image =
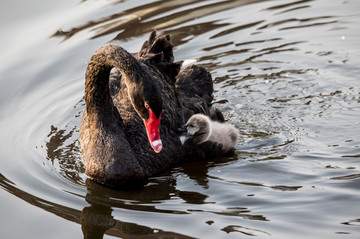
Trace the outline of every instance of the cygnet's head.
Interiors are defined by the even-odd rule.
[[[186,124],[187,134],[189,137],[194,136],[200,137],[198,138],[199,143],[205,142],[210,136],[211,134],[211,123],[210,118],[206,116],[201,114],[195,114],[190,118]]]

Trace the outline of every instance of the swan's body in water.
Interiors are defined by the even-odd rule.
[[[79,137],[83,159],[86,165],[86,175],[94,180],[107,185],[118,186],[129,183],[141,182],[151,176],[168,168],[173,164],[188,160],[201,159],[222,156],[223,152],[216,144],[206,143],[198,145],[189,140],[182,146],[178,131],[193,114],[200,113],[208,115],[213,119],[223,121],[222,113],[211,106],[213,87],[211,76],[204,68],[195,65],[187,66],[180,71],[181,62],[174,62],[173,47],[169,36],[158,36],[153,32],[137,54],[132,55],[119,46],[109,45],[102,47],[92,56],[87,68],[85,78],[85,97],[86,107],[81,124]]]
[[[209,141],[219,144],[224,152],[228,152],[233,150],[237,142],[238,132],[234,126],[230,124],[213,121],[207,116],[202,114],[194,114],[187,122],[185,126],[187,130],[185,138],[192,138],[193,142],[199,144]]]

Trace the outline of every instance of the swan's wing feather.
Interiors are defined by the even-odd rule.
[[[158,36],[156,35],[156,31],[153,31],[150,35],[148,40],[145,41],[140,51],[138,52],[137,57],[140,58],[148,58],[155,61],[173,62],[174,61],[173,50],[173,45],[170,40],[170,36],[168,35],[164,35]]]
[[[181,68],[182,62],[174,62],[173,45],[170,39],[170,35],[165,35],[157,36],[154,30],[150,35],[148,40],[145,41],[142,47],[139,52],[134,56],[141,61],[148,61],[153,65],[166,76],[170,84],[175,84],[175,78],[178,74]]]
[[[118,69],[114,68],[113,69],[110,74],[109,81],[110,94],[113,99],[119,92],[121,88],[121,74]]]
[[[178,95],[182,102],[185,109],[184,112],[186,120],[194,114],[199,113],[207,115],[212,119],[217,120],[223,123],[224,119],[222,113],[217,109],[213,107],[211,103],[213,99],[213,85],[212,78],[209,72],[204,68],[200,66],[195,65],[191,65],[182,69],[177,76],[175,85]]]
[[[198,96],[204,99],[204,102],[208,105],[210,105],[213,99],[212,92],[213,94],[213,85],[212,78],[209,72],[204,68],[200,66],[195,65],[191,65],[182,69],[179,73],[176,79],[176,87],[178,91],[183,93],[188,97]]]

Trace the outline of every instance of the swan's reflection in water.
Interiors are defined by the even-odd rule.
[[[80,174],[85,172],[85,166],[81,159],[80,147],[78,142],[73,135],[78,133],[76,131],[76,126],[73,126],[69,131],[66,126],[65,129],[61,129],[52,125],[50,131],[48,135],[48,140],[45,144],[47,154],[46,159],[50,161],[52,165],[58,165],[60,174],[67,179],[77,184],[84,184],[83,180],[80,176]]]
[[[81,213],[80,218],[81,227],[85,238],[103,238],[105,232],[109,229],[115,226],[116,221],[111,214],[112,210],[110,206],[95,203],[91,203],[92,199],[91,195],[86,195],[86,201],[90,203],[90,206],[84,208]]]
[[[165,231],[127,222],[116,220],[112,215],[113,210],[111,205],[113,201],[107,191],[111,190],[90,180],[86,180],[87,192],[85,198],[86,202],[91,206],[86,205],[81,211],[42,199],[19,188],[11,181],[7,179],[4,175],[0,173],[0,187],[8,192],[32,205],[43,209],[49,212],[65,219],[76,223],[80,223],[83,232],[84,238],[90,238],[94,239],[99,238],[103,238],[104,234],[122,238],[138,238],[134,236],[136,235],[140,237],[143,236],[147,238],[193,238],[181,234]],[[142,192],[139,195],[140,198],[145,196]],[[134,210],[142,208],[140,207],[134,206]],[[151,195],[150,189],[146,195]],[[120,192],[120,194],[126,194],[126,192]]]
[[[142,198],[149,201],[155,200],[157,198],[148,198],[152,195],[158,195],[153,193],[152,189],[135,192],[129,192],[110,189],[90,180],[86,180],[87,192],[85,199],[90,205],[85,207],[82,211],[80,217],[80,221],[83,233],[85,238],[102,238],[105,233],[116,237],[127,238],[135,236],[146,236],[146,238],[174,238],[178,237],[185,238],[192,238],[176,233],[163,231],[159,229],[155,229],[133,223],[125,222],[114,219],[112,213],[114,204],[121,207],[136,210],[143,210],[146,208],[147,211],[157,211],[154,207],[150,207],[135,205],[127,205],[121,200],[113,199],[111,194],[115,194],[127,196],[127,198],[133,200],[133,195],[139,199]],[[167,189],[170,188],[163,184],[165,187],[163,192],[166,197],[169,195]]]
[[[30,204],[70,221],[80,224],[85,239],[94,239],[103,238],[104,234],[110,235],[115,237],[124,238],[193,238],[186,235],[145,226],[118,220],[114,218],[113,213],[114,204],[116,204],[115,208],[120,206],[125,209],[149,211],[164,213],[179,214],[187,214],[192,211],[187,212],[159,210],[152,206],[130,205],[124,203],[123,200],[114,199],[109,192],[116,192],[114,194],[127,196],[124,198],[148,201],[164,199],[158,194],[153,193],[153,188],[138,190],[140,191],[117,191],[110,189],[90,180],[86,180],[87,193],[85,199],[88,204],[81,211],[42,199],[18,188],[13,182],[7,179],[4,175],[0,174],[0,187],[19,198]],[[236,225],[230,225],[222,230],[226,231],[231,229],[249,235],[255,235],[259,232],[267,234],[269,233],[257,230]],[[191,200],[188,200],[188,203],[200,203],[207,197],[204,195],[196,200],[189,192],[179,192],[179,195],[185,199],[190,196]],[[159,188],[164,189],[161,194],[165,197],[169,197],[169,192],[174,191],[174,187],[172,187],[164,181]],[[209,221],[208,224],[214,223]],[[267,221],[264,217],[260,217]],[[263,220],[258,218],[256,220]]]

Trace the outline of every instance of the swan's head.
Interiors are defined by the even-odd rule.
[[[157,85],[153,84],[147,85],[137,85],[137,86],[130,95],[132,95],[132,99],[134,107],[138,114],[143,119],[149,141],[150,144],[154,151],[158,153],[162,150],[163,146],[160,136],[160,132],[159,132],[161,116],[163,104],[161,93]]]

